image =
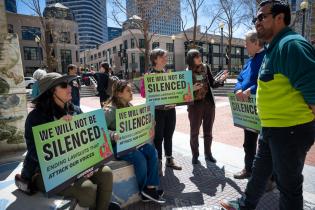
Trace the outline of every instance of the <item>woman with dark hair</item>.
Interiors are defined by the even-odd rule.
[[[141,196],[143,201],[153,201],[157,203],[165,203],[165,201],[162,197],[165,191],[161,190],[158,190],[158,188],[160,181],[158,173],[158,168],[157,153],[155,148],[151,144],[147,143],[143,145],[123,156],[118,158],[124,160],[133,164]],[[112,94],[111,98],[107,101],[104,108],[107,125],[110,132],[110,136],[114,150],[115,156],[117,153],[116,147],[116,143],[120,138],[116,131],[116,110],[118,109],[133,106],[130,102],[132,99],[132,91],[131,84],[124,80],[115,81],[112,88]]]
[[[212,129],[215,116],[215,100],[211,88],[216,88],[224,85],[224,82],[227,77],[228,73],[227,71],[221,76],[219,80],[215,80],[212,75],[210,69],[208,65],[202,63],[200,51],[193,49],[187,53],[186,61],[188,66],[188,70],[192,71],[193,80],[194,98],[194,104],[188,106],[188,115],[190,123],[190,143],[192,154],[192,163],[196,164],[200,163],[198,159],[199,155],[199,144],[198,140],[199,130],[202,123],[203,125],[204,143],[204,147],[205,159],[211,162],[216,163],[216,159],[212,155],[211,149],[212,139]]]
[[[25,125],[25,139],[27,146],[27,153],[23,165],[21,174],[17,174],[15,178],[17,187],[28,194],[32,194],[36,190],[44,192],[45,189],[41,173],[35,146],[35,141],[33,135],[32,127],[54,121],[59,119],[63,119],[67,121],[71,120],[73,115],[77,115],[82,113],[81,109],[71,103],[71,86],[68,84],[77,77],[73,76],[63,76],[57,73],[49,73],[39,81],[39,86],[40,94],[32,101],[35,105],[35,108],[28,114]],[[80,206],[89,208],[102,210],[107,209],[120,209],[119,205],[114,203],[110,203],[112,191],[113,177],[111,169],[105,166],[98,169],[98,171],[87,175],[82,179],[78,180],[68,187],[57,194],[63,196],[76,199]]]
[[[172,155],[172,139],[176,124],[176,114],[175,105],[166,105],[161,107],[155,108],[155,118],[156,122],[154,143],[156,148],[158,152],[159,164],[159,174],[161,175],[163,174],[162,169],[162,144],[164,139],[164,148],[166,159],[166,166],[176,170],[180,170],[183,168],[176,164]],[[153,50],[152,49],[150,56],[150,60],[152,64],[152,69],[149,73],[166,73],[165,66],[167,63],[167,51],[158,48]]]

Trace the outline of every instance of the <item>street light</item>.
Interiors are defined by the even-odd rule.
[[[302,11],[303,16],[302,23],[302,36],[304,36],[305,32],[305,19],[306,15],[305,15],[307,8],[308,10],[309,4],[307,0],[303,0],[300,5],[300,7]]]
[[[39,56],[39,68],[41,68],[41,58],[39,45],[41,40],[39,36],[37,34],[35,37],[35,41],[37,44],[38,56],[39,54],[38,58]]]
[[[211,45],[211,57],[209,60],[211,60],[211,69],[213,69],[213,46],[215,42],[215,41],[212,37],[210,41]],[[210,50],[208,50],[209,55],[208,58],[210,55],[210,51],[209,53]]]
[[[171,37],[173,44],[173,59],[174,71],[176,71],[175,68],[176,64],[175,66],[175,42],[176,36],[173,34]]]
[[[237,70],[238,72],[240,68],[239,63],[240,57],[239,59],[240,51],[239,49],[236,50],[237,60]]]
[[[220,72],[223,68],[223,34],[224,24],[222,21],[219,25],[219,27],[221,30],[221,37],[220,52],[220,63],[219,70]]]

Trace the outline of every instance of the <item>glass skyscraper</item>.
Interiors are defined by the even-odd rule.
[[[17,13],[17,11],[16,0],[5,0],[5,5],[6,11],[13,12],[13,13]]]
[[[81,51],[96,47],[104,42],[108,41],[107,15],[106,0],[46,0],[46,6],[53,4],[58,3],[64,4],[63,5],[70,8],[74,15],[75,19],[78,23],[79,33],[80,49]]]
[[[146,10],[144,16],[145,17],[151,17],[157,14],[162,14],[161,18],[157,16],[156,17],[148,20],[150,23],[150,32],[151,32],[164,35],[170,35],[179,33],[181,30],[181,25],[180,14],[181,16],[180,0],[158,0],[156,5],[152,6],[146,6]],[[139,10],[139,6],[137,4],[137,0],[126,0],[127,16],[128,19],[134,15],[136,15],[140,17],[142,16],[140,11],[137,10]],[[168,9],[165,5],[168,5],[164,2],[171,2],[172,7],[170,11],[164,11]],[[149,2],[146,4],[150,4]]]

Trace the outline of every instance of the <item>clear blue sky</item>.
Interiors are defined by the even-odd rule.
[[[34,15],[36,14],[21,1],[23,0],[17,0],[17,12],[21,14]],[[235,33],[235,37],[243,38],[244,34],[244,27],[240,27]],[[203,17],[200,17],[199,20],[199,24],[202,25],[207,25],[207,18]],[[108,19],[108,26],[118,26],[114,21],[109,18]],[[45,7],[45,0],[40,0],[41,9],[43,10]],[[107,15],[110,15],[111,11],[110,6],[109,4],[107,7]],[[188,27],[191,27],[193,24],[192,20],[190,19],[187,24]],[[30,0],[26,0],[24,1],[28,1]],[[212,1],[214,0],[210,0]],[[107,2],[109,2],[108,0]]]

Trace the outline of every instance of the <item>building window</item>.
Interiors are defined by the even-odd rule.
[[[22,35],[22,39],[25,40],[35,40],[36,35],[37,36],[41,37],[41,35],[40,28],[36,27],[23,26],[21,27]]]
[[[60,37],[59,41],[62,43],[69,43],[67,44],[71,43],[70,34],[70,32],[62,32],[60,33]]]
[[[145,48],[145,40],[143,39],[139,39],[139,48]]]
[[[80,52],[76,51],[76,62],[80,61],[79,60],[79,53]],[[82,61],[81,62],[82,64]]]
[[[128,49],[128,44],[127,40],[124,40],[124,49]]]
[[[101,58],[101,52],[98,52],[98,58]]]
[[[78,43],[77,38],[77,33],[74,34],[75,40],[75,45],[79,44]]]
[[[174,58],[173,54],[168,54],[168,59],[167,64],[169,65],[173,65],[174,63]]]
[[[131,49],[134,49],[135,47],[135,41],[132,37],[131,42]]]
[[[103,57],[107,56],[106,55],[106,51],[104,49],[102,52]]]
[[[71,50],[69,50],[61,49],[60,52],[61,56],[61,60],[62,72],[65,73],[68,71],[66,69],[68,65],[72,63],[72,59]]]
[[[42,60],[42,49],[38,47],[24,47],[24,60]]]
[[[117,47],[115,45],[113,48],[113,52],[114,54],[117,53]]]
[[[174,52],[174,47],[173,43],[166,43],[166,50],[169,52]]]
[[[14,33],[13,25],[11,24],[6,25],[8,26],[8,33]]]
[[[213,53],[220,53],[220,50],[219,45],[213,45],[212,48],[213,46],[212,50],[213,48]]]
[[[93,55],[91,55],[90,58],[91,61],[93,61]]]
[[[97,54],[94,54],[94,60],[98,59],[97,58]]]
[[[152,45],[152,49],[159,48],[159,42],[153,42]]]

